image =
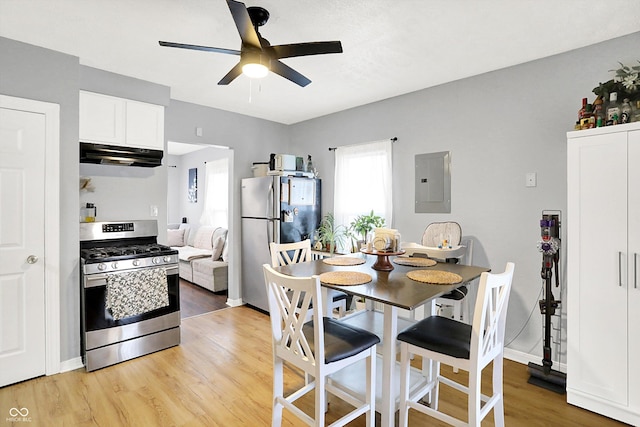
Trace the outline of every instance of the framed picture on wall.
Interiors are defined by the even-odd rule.
[[[188,201],[191,203],[197,203],[197,168],[191,168],[188,172]]]

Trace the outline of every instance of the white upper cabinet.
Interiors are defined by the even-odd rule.
[[[125,99],[87,92],[80,92],[79,105],[79,128],[80,140],[84,142],[92,142],[109,144],[114,145],[124,145],[125,139],[125,129],[124,125],[125,115]]]
[[[160,150],[164,150],[164,107],[162,106],[133,101],[126,101],[125,116],[125,127],[126,145],[136,147],[152,148]]]
[[[164,107],[159,105],[151,104],[110,96],[90,92],[80,91],[79,126],[80,141],[122,146],[146,148],[164,150]]]

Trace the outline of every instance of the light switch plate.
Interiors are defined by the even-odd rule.
[[[155,205],[150,205],[150,216],[153,217],[158,217],[158,207]]]

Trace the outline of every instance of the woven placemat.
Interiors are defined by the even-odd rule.
[[[332,257],[330,258],[323,258],[323,262],[329,265],[338,266],[351,266],[363,264],[366,262],[363,258],[353,257]]]
[[[447,285],[454,284],[462,282],[462,277],[457,274],[449,272],[437,270],[413,270],[406,273],[407,277],[413,280],[420,282],[434,284],[438,284]]]
[[[436,265],[437,263],[435,260],[427,258],[415,257],[396,257],[391,261],[399,265],[418,267],[428,267]]]
[[[333,271],[322,273],[319,277],[321,282],[328,284],[339,285],[358,285],[367,283],[372,280],[372,276],[366,273],[350,271]]]

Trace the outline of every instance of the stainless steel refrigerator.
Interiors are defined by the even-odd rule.
[[[321,219],[321,180],[312,178],[281,176],[268,176],[242,179],[241,192],[242,228],[242,297],[244,302],[265,311],[269,311],[262,267],[264,263],[271,264],[269,242],[284,243],[291,243],[313,238],[314,232],[318,227]]]

